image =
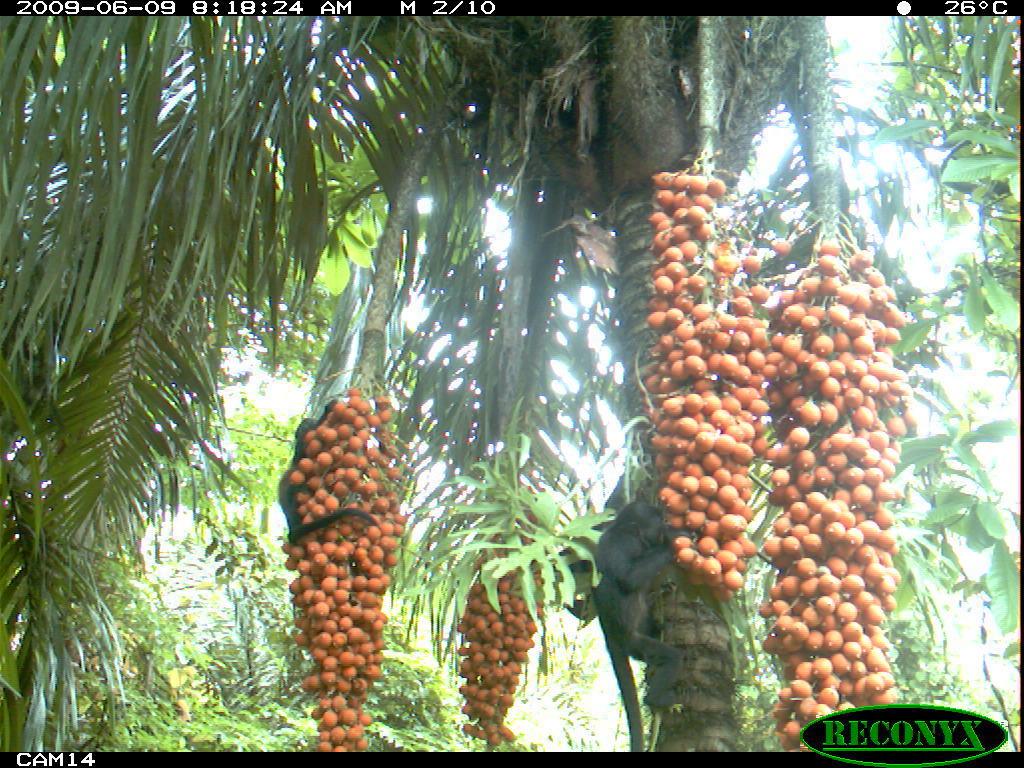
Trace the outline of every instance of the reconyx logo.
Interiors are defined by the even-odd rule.
[[[1008,733],[1002,725],[986,717],[966,711],[946,707],[908,704],[853,708],[839,711],[809,723],[802,731],[802,740],[813,751],[836,760],[868,766],[941,766],[973,760],[997,749],[1007,741]]]

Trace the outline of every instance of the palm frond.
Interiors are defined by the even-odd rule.
[[[0,156],[0,287],[0,342],[6,394],[0,425],[3,440],[4,540],[0,561],[4,590],[3,615],[13,653],[2,658],[5,744],[22,748],[59,747],[73,719],[74,665],[67,660],[65,639],[53,630],[71,604],[102,617],[103,599],[89,586],[90,564],[136,540],[144,517],[177,500],[176,470],[186,463],[223,465],[208,427],[217,417],[217,355],[206,352],[239,320],[234,308],[244,305],[274,327],[287,280],[295,273],[312,278],[326,242],[324,167],[314,91],[323,81],[312,61],[323,55],[310,20],[198,19],[20,19],[0,25],[0,131],[6,146]]]

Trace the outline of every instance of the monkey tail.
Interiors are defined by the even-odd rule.
[[[610,639],[612,635],[604,626],[602,622],[607,648],[625,709],[631,752],[644,752],[644,737],[642,716],[635,682],[626,650]]]
[[[379,524],[375,518],[363,510],[355,508],[346,508],[288,531],[288,542],[293,544],[306,535],[312,532],[323,528],[344,517],[358,517],[364,520],[367,524],[375,526]]]

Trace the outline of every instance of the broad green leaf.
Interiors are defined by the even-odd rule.
[[[946,139],[947,144],[954,144],[966,141],[985,146],[991,149],[998,149],[1008,157],[1016,158],[1017,149],[1013,142],[1002,135],[990,130],[982,129],[966,129],[951,133]]]
[[[877,144],[905,139],[920,133],[924,133],[927,129],[938,126],[937,121],[922,119],[910,119],[898,125],[892,125],[880,130],[873,139],[873,142]]]
[[[981,290],[981,286],[976,282],[971,282],[968,286],[963,305],[965,318],[969,329],[974,333],[982,334],[985,324],[985,304]]]
[[[354,228],[342,227],[341,231],[342,235],[343,245],[346,255],[358,266],[364,268],[370,268],[372,265],[372,253],[370,249],[359,237]]]
[[[968,511],[975,502],[975,497],[960,491],[947,491],[938,494],[934,505],[926,517],[925,522],[930,525],[945,525],[957,519]]]
[[[998,508],[992,502],[984,501],[978,505],[976,511],[979,521],[989,535],[998,540],[1003,538],[1006,534],[1006,527]]]
[[[980,442],[998,442],[1019,433],[1019,428],[1016,422],[1011,420],[1001,420],[985,424],[965,434],[959,441],[971,445]]]
[[[538,619],[537,609],[538,605],[541,601],[535,596],[535,587],[533,578],[523,578],[520,582],[523,597],[534,619]]]
[[[562,535],[569,538],[573,538],[593,532],[599,533],[593,530],[614,517],[615,511],[604,511],[597,513],[592,513],[580,516],[575,518],[562,529]]]
[[[327,291],[335,295],[340,294],[348,284],[351,274],[351,267],[348,258],[321,258],[318,278]]]
[[[999,37],[995,42],[994,55],[990,56],[991,64],[989,74],[989,93],[998,95],[1003,79],[1005,64],[1010,54],[1015,48],[1019,50],[1019,25],[1004,25]],[[1014,78],[1012,74],[1007,78],[1019,88],[1019,78]],[[1017,45],[1012,44],[1015,34],[1017,38]],[[1014,26],[1018,27],[1015,32]]]
[[[977,514],[970,514],[955,523],[949,529],[962,536],[967,546],[976,552],[981,552],[993,545],[997,540],[989,534],[982,524]]]
[[[950,445],[951,439],[948,435],[937,435],[929,437],[907,440],[902,443],[901,448],[900,465],[907,465],[928,463],[937,459],[941,456],[942,449]]]
[[[989,570],[986,576],[988,591],[992,599],[991,608],[1000,631],[1007,634],[1014,632],[1019,628],[1020,574],[1016,566],[1014,556],[1004,542],[1000,541],[992,549]]]
[[[364,243],[371,248],[375,246],[379,233],[378,229],[374,221],[368,216],[364,216],[361,223],[361,236]]]
[[[986,113],[993,121],[1009,129],[1015,127],[1018,121],[1015,115],[1011,112],[1004,113],[991,109]]]
[[[941,181],[945,183],[963,183],[980,182],[987,179],[1004,178],[1018,168],[1016,158],[988,155],[978,155],[959,158],[953,158],[946,166],[942,174]]]
[[[535,498],[534,503],[530,505],[532,510],[536,517],[540,526],[548,530],[552,530],[554,528],[558,518],[558,506],[550,493],[545,491],[538,494]]]
[[[592,542],[589,546],[578,541],[569,540],[565,542],[565,549],[570,551],[576,555],[579,560],[593,562],[595,556],[593,549],[596,545],[596,541]]]
[[[916,350],[922,344],[939,322],[939,317],[917,321],[906,326],[900,330],[900,340],[891,348],[896,356]]]
[[[957,457],[971,472],[970,477],[987,491],[992,494],[996,493],[988,473],[982,465],[968,444],[958,440],[953,442],[952,449]]]
[[[902,578],[894,595],[897,605],[897,612],[912,604],[917,597],[916,580],[911,578]]]
[[[980,268],[985,299],[1001,325],[1011,331],[1016,331],[1019,327],[1020,304],[1018,299],[1014,298],[1005,287],[996,280],[985,268]]]

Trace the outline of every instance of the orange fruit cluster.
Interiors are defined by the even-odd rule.
[[[648,324],[658,335],[644,383],[653,405],[649,415],[656,430],[652,440],[656,466],[662,485],[658,495],[672,527],[688,529],[692,534],[674,539],[677,561],[696,583],[706,584],[719,599],[729,599],[742,584],[747,560],[757,549],[744,533],[751,519],[749,465],[765,447],[763,418],[768,412],[763,369],[768,342],[764,321],[755,316],[748,283],[761,264],[752,252],[741,258],[731,238],[714,241],[712,210],[726,188],[722,180],[681,173],[661,173],[654,176],[656,210],[649,219],[655,232],[651,246],[657,260],[652,272],[654,295],[648,303]]]
[[[470,588],[464,613],[457,627],[464,639],[458,653],[462,658],[458,673],[467,681],[458,689],[466,701],[461,710],[474,722],[464,724],[463,729],[468,736],[483,740],[493,747],[513,740],[515,735],[504,723],[504,718],[512,705],[522,667],[534,642],[537,626],[530,615],[526,602],[515,590],[515,574],[507,574],[498,583],[499,611],[489,603],[484,586],[479,581]]]
[[[397,492],[391,488],[402,474],[386,425],[393,415],[386,397],[372,402],[362,398],[357,389],[350,389],[348,399],[337,402],[322,423],[304,435],[305,456],[296,463],[288,480],[305,487],[295,496],[303,522],[310,522],[340,509],[355,508],[371,514],[379,523],[374,526],[357,517],[345,517],[293,544],[286,544],[287,566],[300,574],[290,584],[296,610],[297,643],[309,650],[318,670],[304,680],[304,689],[321,697],[312,715],[319,725],[318,751],[362,751],[368,746],[363,733],[371,718],[361,710],[370,686],[380,675],[385,615],[381,610],[382,598],[391,580],[387,571],[397,563],[398,540],[407,521],[399,511]]]
[[[890,530],[894,516],[886,506],[900,495],[891,484],[899,458],[898,439],[914,426],[907,407],[911,391],[905,374],[895,366],[890,346],[898,341],[904,318],[894,303],[896,297],[866,251],[857,251],[844,260],[836,243],[822,243],[815,264],[803,271],[771,310],[771,345],[763,372],[771,380],[768,395],[776,441],[765,454],[772,465],[770,502],[783,508],[763,549],[779,570],[775,584],[759,612],[772,623],[763,648],[781,657],[788,682],[773,712],[784,749],[798,748],[800,728],[812,719],[852,706],[890,703],[896,699],[882,624],[896,603],[893,595],[901,578],[892,565],[897,543]]]

